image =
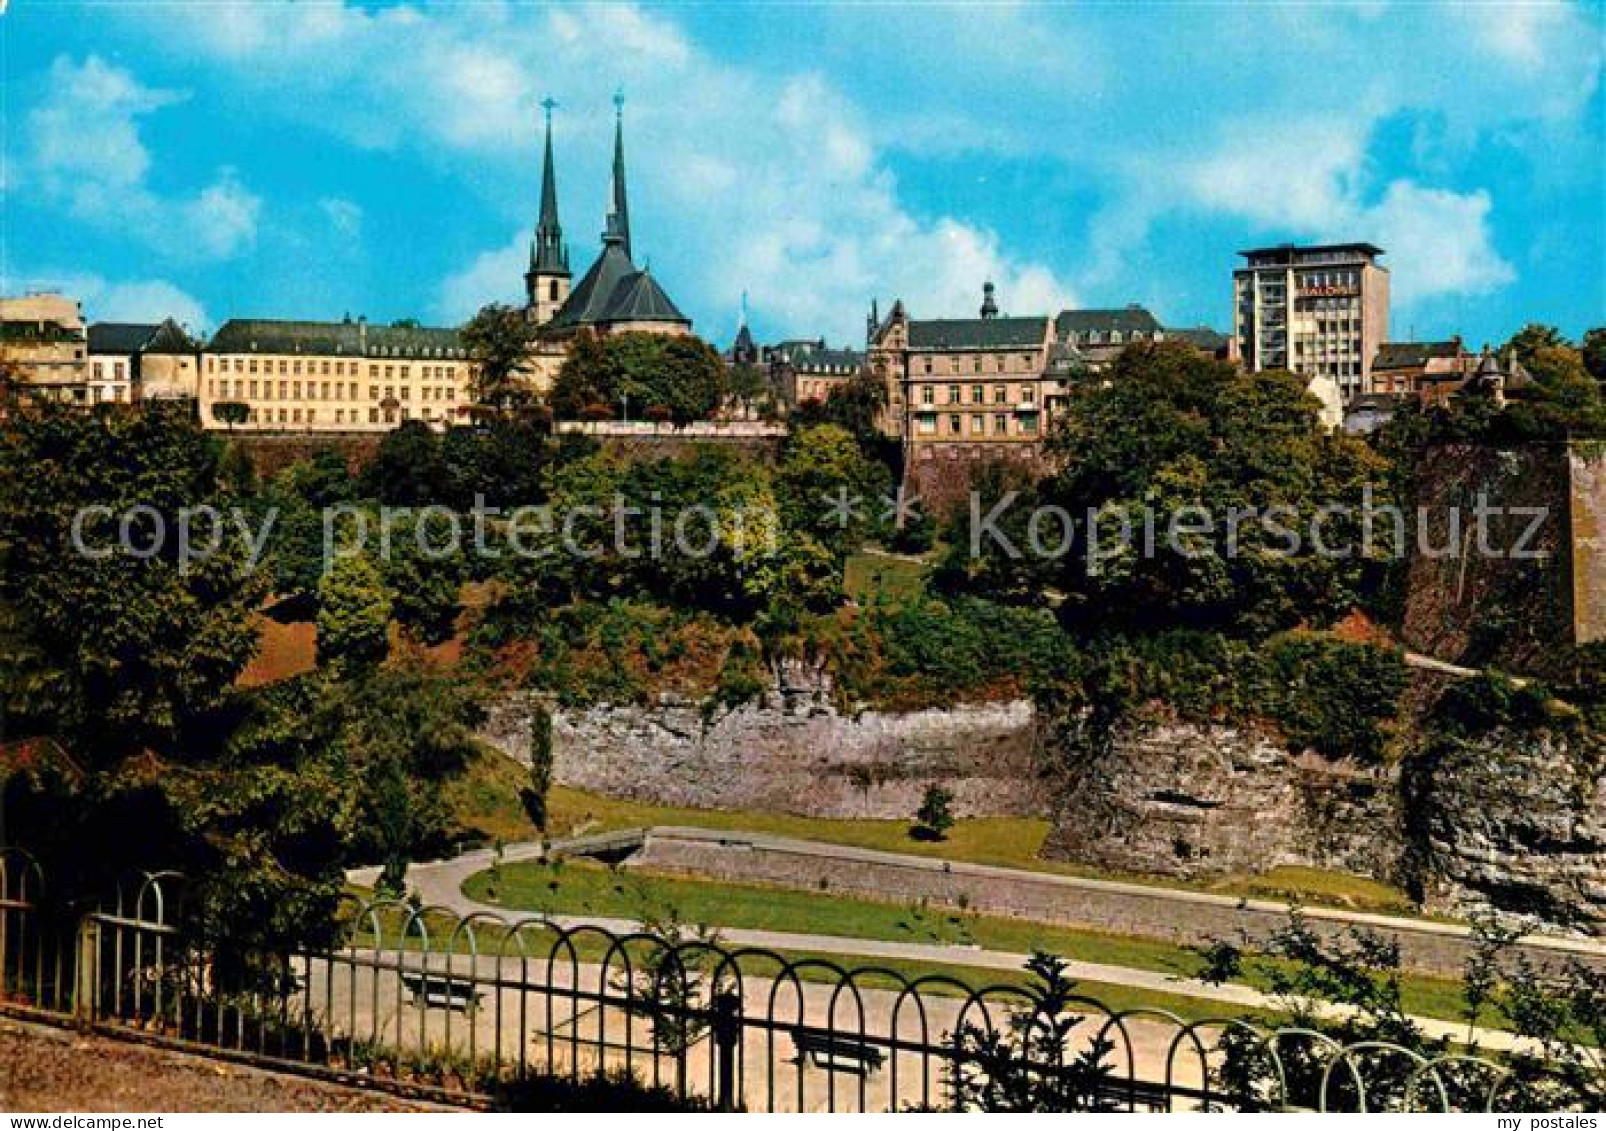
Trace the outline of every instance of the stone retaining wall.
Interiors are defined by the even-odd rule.
[[[930,785],[942,786],[954,796],[953,811],[960,816],[1049,815],[1049,791],[1040,777],[1036,713],[1030,701],[977,704],[930,711],[841,713],[832,703],[829,683],[820,672],[798,664],[777,671],[775,691],[758,702],[709,714],[701,703],[668,695],[655,704],[554,711],[552,732],[555,782],[612,796],[675,806],[753,810],[835,818],[911,819]],[[516,697],[495,707],[480,736],[520,761],[528,761],[530,700]]]
[[[980,913],[1054,922],[1186,945],[1201,945],[1215,939],[1260,941],[1288,924],[1288,909],[1275,903],[1237,900],[1197,893],[1052,875],[1035,876],[1014,870],[817,845],[808,842],[660,828],[651,830],[629,865],[668,873],[885,899],[896,892],[900,902],[928,901]],[[1312,928],[1329,937],[1343,934],[1358,922],[1399,939],[1403,965],[1414,972],[1459,977],[1472,947],[1467,933],[1454,927],[1364,915],[1345,916],[1312,908],[1305,913]],[[1521,948],[1537,963],[1552,963],[1573,952],[1534,941]],[[1606,952],[1586,944],[1578,956],[1606,976]]]

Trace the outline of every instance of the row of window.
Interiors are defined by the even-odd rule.
[[[1005,372],[1011,355],[1000,354],[994,355],[975,354],[969,356],[968,372],[981,373],[985,371]],[[967,371],[964,354],[947,354],[947,361],[947,372],[955,374]],[[914,364],[925,374],[933,374],[938,355],[919,355],[914,360]],[[1020,354],[1018,358],[1020,368],[1031,371],[1038,367],[1035,354]]]
[[[999,405],[1010,404],[1010,386],[1004,384],[992,385],[992,403]],[[946,385],[946,398],[944,404],[955,405],[966,403],[962,395],[962,386],[957,384]],[[968,403],[977,405],[987,403],[986,390],[988,386],[976,384],[969,387],[970,395]],[[923,384],[920,389],[920,404],[933,406],[936,402],[936,386]],[[1019,387],[1018,404],[1032,404],[1035,399],[1035,386],[1023,385]]]
[[[1040,429],[1037,415],[1023,415],[1015,418],[1011,414],[997,413],[991,416],[991,435],[998,437],[1007,436],[1011,434],[1035,436]],[[947,414],[944,418],[944,432],[950,436],[967,435],[965,417],[960,414]],[[935,435],[939,432],[938,417],[934,414],[924,414],[916,417],[916,433],[924,435]],[[988,419],[986,415],[977,413],[968,415],[968,434],[972,437],[982,437],[988,434]]]
[[[320,360],[278,359],[276,372],[281,375],[315,375],[360,376],[360,366],[358,362]],[[220,358],[208,355],[207,360],[207,371],[259,373],[258,358]],[[369,362],[367,375],[371,378],[382,376],[388,378],[398,376],[404,379],[412,377],[412,368],[409,364],[385,365]],[[456,379],[457,365],[438,366],[426,365],[418,367],[418,376],[425,379]],[[275,372],[273,359],[263,359],[260,364],[260,372],[268,374]]]
[[[320,417],[316,408],[288,408],[254,408],[247,417],[250,424],[314,424],[331,421],[331,417],[327,415]],[[382,409],[378,407],[369,407],[366,411],[366,422],[370,424],[394,424],[411,418],[410,410],[405,407],[397,409]],[[332,422],[337,425],[357,425],[363,423],[363,411],[357,408],[347,409],[333,409]],[[420,413],[419,419],[430,420],[445,419],[444,415],[438,417],[428,412]]]
[[[228,398],[232,395],[233,399],[300,400],[360,400],[358,382],[268,381],[246,380],[241,378],[216,380],[209,378],[207,382],[208,399]],[[420,389],[420,400],[454,402],[459,399],[452,385],[425,386]],[[411,400],[412,386],[383,386],[383,400]],[[381,401],[381,385],[369,385],[368,400]]]
[[[1091,330],[1084,333],[1077,331],[1070,331],[1065,338],[1069,345],[1090,345],[1134,343],[1152,340],[1157,342],[1163,340],[1164,334],[1160,331],[1148,332],[1141,330],[1134,330],[1124,333],[1119,330],[1102,331],[1098,330]]]
[[[125,363],[121,361],[111,363],[113,380],[122,380],[125,375]],[[93,370],[95,378],[104,379],[106,375],[105,370],[106,363],[96,359],[93,363]]]

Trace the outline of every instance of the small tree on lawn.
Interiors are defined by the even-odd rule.
[[[942,786],[933,784],[927,787],[917,814],[915,824],[911,830],[911,835],[920,840],[939,841],[945,839],[947,833],[954,825],[955,819],[952,809],[953,795]]]
[[[552,723],[550,711],[543,705],[536,704],[532,712],[530,751],[531,764],[529,785],[521,792],[521,799],[531,821],[541,832],[546,833],[549,816],[548,801],[552,770]]]

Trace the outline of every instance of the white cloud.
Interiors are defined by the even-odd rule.
[[[516,232],[508,245],[480,253],[461,271],[451,274],[440,286],[436,302],[436,314],[441,320],[455,324],[466,320],[485,304],[493,302],[518,303],[523,302],[522,275],[528,265],[528,233]]]
[[[1364,212],[1361,222],[1369,227],[1375,241],[1390,250],[1392,292],[1401,306],[1408,306],[1419,300],[1446,294],[1481,294],[1510,283],[1517,277],[1513,268],[1494,248],[1489,224],[1490,196],[1482,191],[1465,194],[1424,188],[1405,179],[1391,183],[1381,202]]]
[[[65,272],[39,274],[40,279],[50,279],[49,285],[81,301],[86,320],[92,322],[138,322],[153,323],[171,317],[196,335],[211,327],[211,321],[200,302],[171,282],[156,279],[109,281],[95,274]]]
[[[181,94],[144,87],[128,72],[91,55],[79,63],[61,55],[52,62],[49,80],[50,98],[36,106],[25,120],[29,147],[22,160],[19,177],[34,180],[45,197],[60,202],[75,219],[132,233],[164,253],[226,257],[248,246],[255,238],[260,200],[241,184],[232,170],[221,169],[215,182],[191,196],[167,197],[154,192],[148,182],[153,159],[140,134],[139,118],[182,99]]]
[[[746,68],[710,57],[663,13],[621,5],[544,8],[494,5],[366,11],[340,6],[262,11],[227,7],[189,42],[198,59],[216,65],[244,95],[294,79],[303,95],[272,107],[361,146],[414,149],[525,225],[534,222],[538,99],[550,91],[562,98],[557,139],[561,209],[577,276],[591,263],[602,222],[615,86],[625,88],[636,259],[649,259],[669,293],[690,312],[735,311],[741,290],[750,291],[756,317],[778,330],[858,340],[869,299],[901,296],[917,314],[930,317],[968,313],[979,305],[982,282],[995,281],[1002,305],[1018,313],[1048,311],[1071,291],[1046,265],[1011,253],[991,230],[953,216],[914,214],[883,165],[880,139],[856,106],[822,76]],[[487,301],[519,298],[529,235],[527,226],[511,242],[481,250],[438,285],[435,317],[459,319]],[[729,330],[716,318],[698,329],[720,337]]]

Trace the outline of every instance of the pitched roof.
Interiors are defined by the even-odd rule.
[[[90,353],[111,354],[131,354],[140,352],[160,327],[156,324],[138,323],[96,322],[87,327],[88,347]]]
[[[1124,335],[1139,332],[1151,335],[1162,330],[1160,323],[1145,307],[1135,304],[1122,308],[1090,309],[1070,309],[1061,311],[1055,320],[1056,335],[1063,338],[1074,332],[1079,334],[1120,332]]]
[[[618,240],[610,240],[548,325],[555,329],[633,321],[672,322],[690,325],[690,321],[676,306],[649,272],[637,270]]]
[[[171,318],[167,318],[157,327],[155,333],[145,344],[143,352],[153,354],[192,353],[200,350],[200,343]]]
[[[210,353],[269,353],[338,354],[356,356],[422,358],[467,356],[458,329],[395,325],[370,325],[363,321],[323,322],[278,320],[230,319],[220,326],[206,347]]]
[[[169,318],[158,324],[100,322],[91,324],[87,329],[89,352],[93,354],[176,353],[194,353],[200,346],[173,319]]]
[[[1229,339],[1224,335],[1208,327],[1200,326],[1189,328],[1169,328],[1164,331],[1166,338],[1182,341],[1202,350],[1218,351],[1227,345]]]
[[[991,349],[1042,346],[1047,336],[1049,320],[1045,317],[1015,317],[1005,318],[946,319],[908,322],[909,349]]]
[[[863,366],[864,354],[850,348],[827,348],[821,340],[785,343],[776,350],[781,360],[801,372],[831,374],[850,374],[856,372]]]
[[[1386,342],[1380,344],[1374,357],[1372,367],[1374,371],[1416,367],[1423,365],[1431,358],[1453,358],[1463,355],[1462,343],[1453,339],[1448,341],[1432,342]]]
[[[621,281],[607,304],[602,320],[606,322],[665,322],[690,324],[690,320],[680,311],[648,271],[642,270]]]

